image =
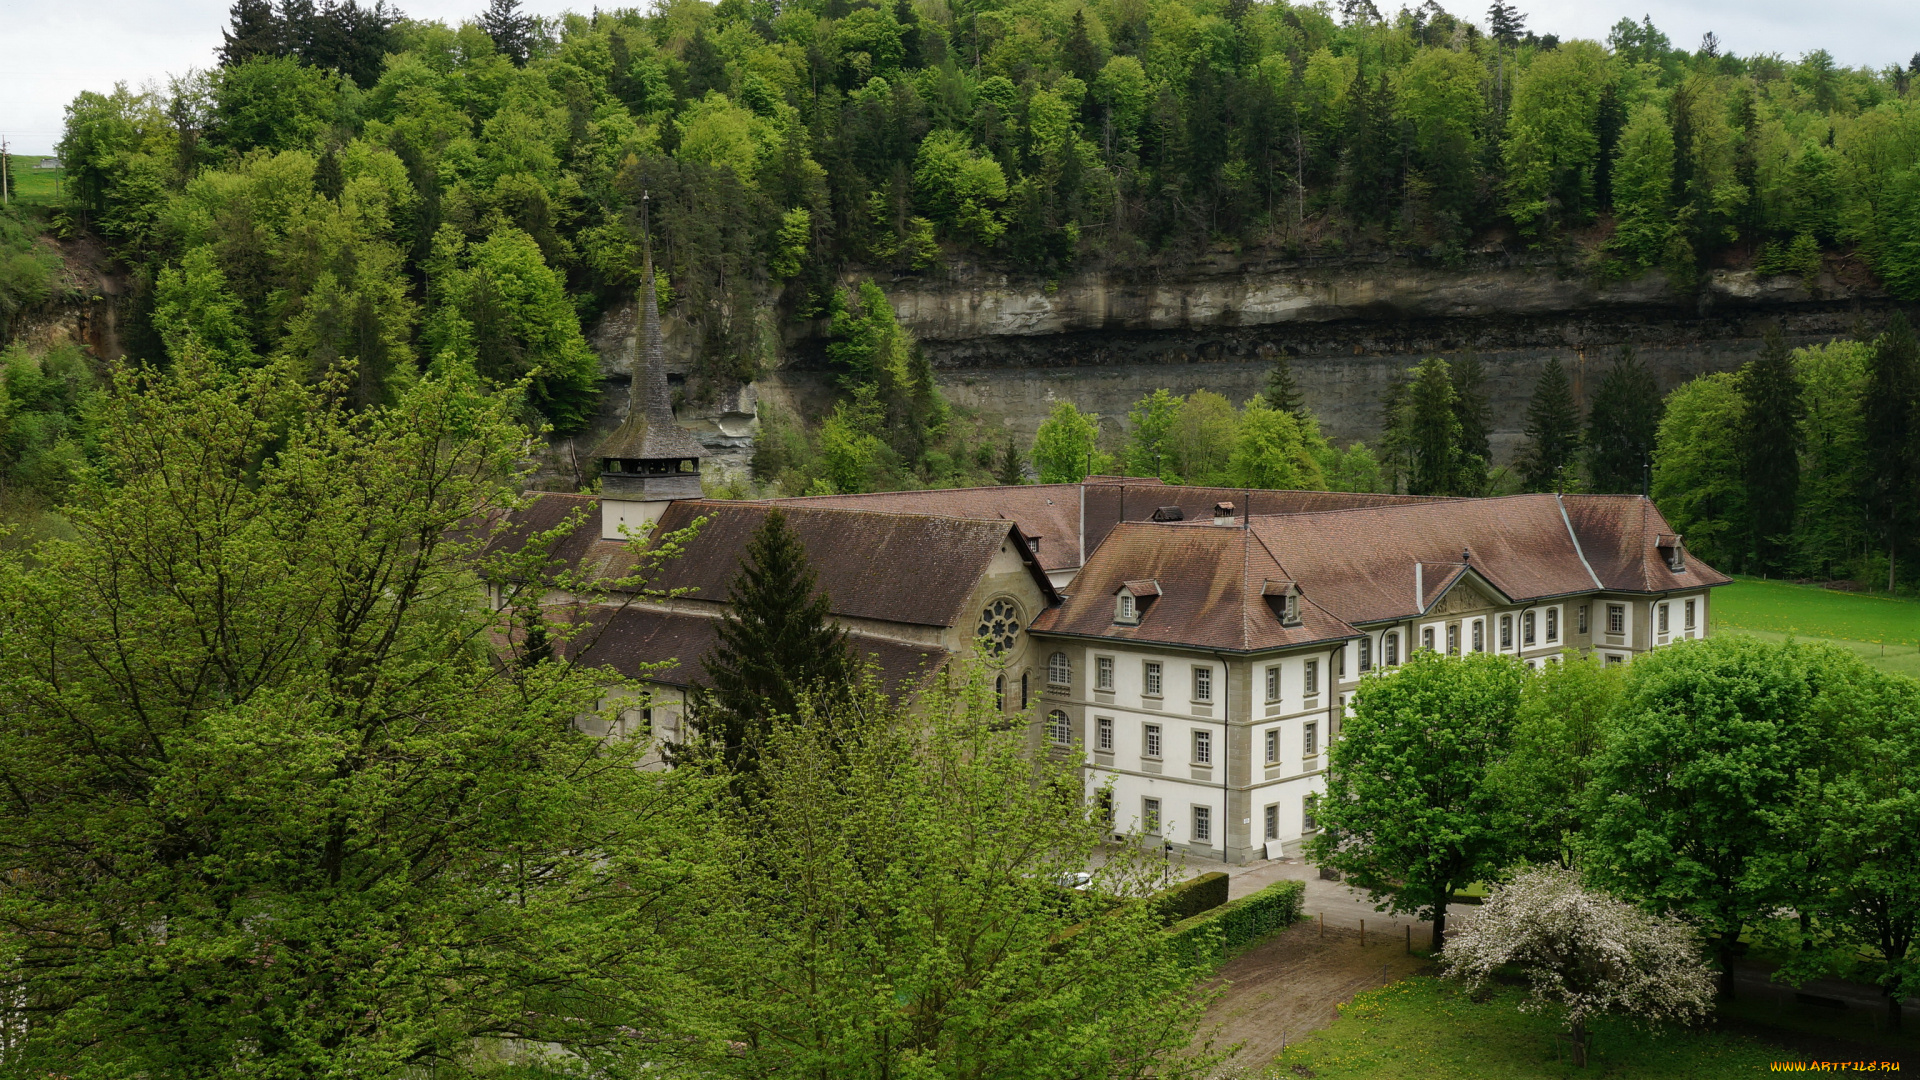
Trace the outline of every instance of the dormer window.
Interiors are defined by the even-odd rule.
[[[1269,579],[1264,584],[1262,593],[1272,599],[1282,624],[1286,626],[1300,626],[1300,594],[1295,582]]]
[[[1116,592],[1115,622],[1124,625],[1138,625],[1143,609],[1150,600],[1160,594],[1159,586],[1155,580],[1125,581]]]
[[[1681,534],[1659,534],[1656,539],[1656,548],[1665,559],[1668,569],[1674,573],[1686,572],[1684,549]]]

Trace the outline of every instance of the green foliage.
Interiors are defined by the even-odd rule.
[[[16,513],[40,510],[61,501],[98,447],[94,432],[99,392],[96,378],[85,357],[73,345],[57,348],[37,357],[18,345],[0,353],[0,507],[7,511],[3,520],[13,519]]]
[[[1229,875],[1223,872],[1212,872],[1173,884],[1148,898],[1148,905],[1162,924],[1170,927],[1183,921],[1193,918],[1227,903],[1229,894]]]
[[[1326,484],[1313,450],[1320,441],[1317,428],[1306,428],[1294,414],[1269,407],[1264,397],[1256,396],[1249,400],[1241,417],[1227,472],[1231,483],[1238,486],[1273,489],[1324,490]]]
[[[48,301],[55,293],[55,277],[61,264],[58,254],[48,246],[39,243],[15,212],[0,212],[0,346],[11,338],[13,324],[19,315]]]
[[[1876,460],[1866,479],[1866,505],[1869,523],[1889,556],[1889,588],[1896,579],[1899,561],[1916,549],[1915,536],[1920,533],[1920,344],[1904,316],[1896,312],[1885,331],[1875,339],[1868,365],[1867,386],[1862,405],[1866,445],[1873,448]]]
[[[1197,967],[1213,966],[1265,937],[1290,926],[1301,918],[1304,899],[1305,881],[1275,881],[1257,892],[1192,916],[1167,928],[1169,947],[1186,965]]]
[[[1653,374],[1635,355],[1631,346],[1623,346],[1592,396],[1586,438],[1591,485],[1594,492],[1640,494],[1646,482],[1646,470],[1654,452],[1664,406]]]
[[[1530,235],[1544,235],[1564,223],[1580,223],[1590,210],[1597,150],[1596,124],[1601,93],[1607,82],[1608,59],[1604,51],[1590,42],[1568,42],[1560,48],[1539,54],[1516,80],[1512,108],[1508,115],[1503,153],[1507,171],[1507,214]]]
[[[1581,418],[1564,365],[1555,357],[1548,360],[1538,379],[1528,408],[1525,435],[1528,441],[1520,460],[1524,485],[1531,491],[1566,491],[1577,461],[1582,431]]]
[[[1413,494],[1449,495],[1463,494],[1468,452],[1463,439],[1460,397],[1455,388],[1447,361],[1434,356],[1409,370],[1404,395],[1390,417],[1385,439],[1402,449],[1409,461],[1408,490]]]
[[[604,1067],[635,1058],[631,1019],[693,1035],[638,1051],[648,1061],[705,1046],[694,1008],[702,991],[664,959],[670,919],[705,872],[684,857],[701,844],[686,811],[704,797],[694,779],[637,770],[644,740],[606,742],[575,729],[574,718],[598,713],[608,676],[552,662],[521,666],[489,643],[522,639],[508,612],[473,602],[482,581],[524,581],[566,529],[542,536],[528,557],[475,563],[478,541],[462,523],[490,519],[512,499],[525,430],[513,422],[511,397],[487,395],[460,372],[420,380],[392,407],[347,414],[279,363],[233,376],[191,356],[160,376],[122,375],[99,420],[100,469],[84,473],[69,512],[73,536],[0,558],[0,732],[11,799],[0,816],[8,869],[0,896],[17,1000],[33,1003],[37,1022],[8,1051],[20,1068],[80,1075],[204,1076],[217,1073],[402,1075],[426,1062],[452,1064],[484,1036],[553,1043]]]
[[[1636,268],[1660,265],[1667,258],[1675,233],[1672,203],[1674,149],[1673,133],[1664,110],[1650,101],[1639,105],[1621,134],[1617,161],[1612,178],[1616,230],[1611,246]]]
[[[1738,375],[1738,388],[1747,407],[1740,426],[1740,449],[1745,481],[1752,566],[1762,572],[1778,572],[1786,562],[1795,518],[1800,476],[1801,421],[1804,415],[1802,388],[1779,327],[1767,328],[1761,356],[1743,366]]]
[[[1795,644],[1768,645],[1749,638],[1722,636],[1672,645],[1636,658],[1589,786],[1583,863],[1591,877],[1656,909],[1692,919],[1713,936],[1727,980],[1744,927],[1804,892],[1766,868],[1806,838],[1780,829],[1776,817],[1790,807],[1798,782],[1825,769],[1830,755],[1843,751],[1842,734],[1867,673],[1858,660],[1830,647]]]
[[[1124,457],[1124,466],[1128,476],[1157,477],[1174,483],[1178,479],[1173,470],[1176,459],[1173,443],[1173,434],[1184,398],[1161,388],[1135,402],[1128,413],[1128,435]]]
[[[1276,352],[1268,374],[1266,389],[1261,393],[1265,404],[1271,409],[1292,414],[1298,419],[1305,419],[1308,412],[1304,396],[1298,386],[1289,360],[1284,352]]]
[[[1435,948],[1443,947],[1446,909],[1454,892],[1507,866],[1516,842],[1511,813],[1489,774],[1506,755],[1529,672],[1516,659],[1485,654],[1454,658],[1421,649],[1400,668],[1365,680],[1350,701],[1353,712],[1330,749],[1326,791],[1318,807],[1321,831],[1307,842],[1310,859],[1337,870],[1384,908],[1435,922]]]
[[[1793,529],[1794,563],[1802,572],[1830,579],[1852,571],[1871,542],[1863,509],[1865,488],[1873,476],[1866,443],[1863,407],[1870,347],[1859,342],[1836,342],[1794,350],[1793,356],[1804,412],[1800,427],[1801,467],[1797,495],[1799,518]]]
[[[1239,416],[1231,403],[1222,395],[1206,390],[1198,390],[1179,401],[1171,434],[1173,469],[1183,482],[1190,484],[1215,485],[1229,483],[1229,467],[1233,449],[1238,440]]]
[[[337,118],[340,109],[341,81],[333,73],[305,65],[291,58],[260,56],[235,66],[219,68],[211,77],[213,106],[208,140],[214,145],[240,151],[310,149]]]
[[[844,692],[853,678],[856,665],[844,631],[828,621],[829,597],[819,589],[804,546],[788,524],[783,510],[770,509],[748,543],[745,560],[726,597],[728,608],[716,623],[717,644],[701,662],[710,684],[697,690],[689,709],[696,737],[687,747],[675,748],[675,757],[691,763],[706,763],[729,778],[739,796],[757,794],[759,762],[772,736],[775,718],[796,716],[803,696],[825,705]]]
[[[1117,896],[1138,895],[1158,860],[1126,854],[1099,870],[1086,893],[1059,889],[1050,883],[1089,864],[1107,829],[1082,803],[1078,762],[1031,757],[1023,728],[1008,729],[983,681],[929,687],[915,714],[896,712],[869,687],[831,711],[805,703],[793,722],[777,728],[760,769],[767,793],[754,807],[727,819],[734,886],[721,907],[684,913],[703,924],[703,977],[726,992],[735,1052],[710,1063],[708,1075],[749,1077],[1078,1075],[1124,1077],[1203,1075],[1214,1055],[1187,1056],[1202,1002],[1188,992],[1193,972],[1172,956],[1158,920],[1145,904],[1112,904]]]
[[[1090,475],[1106,472],[1112,465],[1111,458],[1097,449],[1098,415],[1084,414],[1070,401],[1062,399],[1056,402],[1036,433],[1031,455],[1041,483],[1076,483]]]
[[[1678,388],[1665,400],[1654,457],[1653,497],[1668,522],[1686,538],[1687,546],[1710,563],[1737,566],[1746,546],[1746,490],[1741,473],[1738,433],[1747,408],[1733,373],[1721,373],[1694,379]]]
[[[1571,867],[1577,862],[1585,796],[1592,779],[1596,757],[1606,748],[1609,717],[1621,698],[1621,669],[1603,665],[1598,656],[1567,652],[1559,663],[1545,664],[1523,690],[1507,755],[1490,770],[1489,782],[1500,790],[1502,799],[1523,839],[1522,858],[1535,863],[1554,862]]]

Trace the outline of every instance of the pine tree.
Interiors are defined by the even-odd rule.
[[[1459,432],[1455,466],[1456,477],[1455,494],[1475,496],[1485,494],[1491,458],[1490,437],[1492,421],[1486,397],[1486,377],[1484,365],[1475,356],[1467,355],[1458,360],[1451,371],[1455,395],[1454,410]]]
[[[1920,536],[1920,344],[1906,318],[1897,312],[1876,341],[1869,359],[1868,384],[1863,403],[1865,442],[1873,454],[1875,466],[1866,479],[1867,508],[1870,524],[1889,556],[1888,589],[1893,589],[1899,568]]]
[[[800,698],[809,693],[843,693],[856,675],[857,664],[844,632],[829,621],[829,597],[816,589],[817,579],[803,546],[780,509],[770,509],[748,544],[746,562],[729,589],[728,608],[717,626],[718,644],[701,661],[712,686],[697,691],[691,710],[697,739],[691,748],[676,748],[686,759],[714,764],[743,781],[735,790],[749,794],[759,758],[776,718],[797,716]]]
[[[532,17],[519,12],[520,0],[491,0],[488,10],[479,17],[479,25],[493,41],[497,50],[517,66],[524,66],[530,56],[532,41]]]
[[[1529,440],[1520,460],[1525,486],[1532,491],[1563,491],[1567,473],[1575,463],[1581,439],[1580,413],[1564,366],[1556,356],[1548,361],[1537,382],[1528,410],[1525,434]]]
[[[218,51],[221,67],[236,66],[256,56],[279,56],[285,53],[284,24],[277,16],[270,0],[235,0],[230,9],[231,28],[222,32],[224,44]]]
[[[1778,327],[1769,325],[1760,357],[1743,366],[1737,383],[1746,404],[1741,433],[1741,454],[1749,511],[1749,548],[1754,568],[1766,573],[1782,571],[1791,546],[1800,474],[1801,419],[1804,415],[1802,388],[1787,345]]]
[[[1087,29],[1084,11],[1076,8],[1072,18],[1068,35],[1064,44],[1063,53],[1069,73],[1091,85],[1098,75],[1104,62],[1098,46],[1092,41]]]
[[[1024,467],[1025,461],[1013,436],[1010,433],[996,471],[996,477],[999,484],[1005,486],[1017,486],[1025,483]]]
[[[1601,493],[1642,493],[1664,405],[1652,372],[1639,362],[1631,346],[1623,346],[1594,394],[1588,422],[1587,443],[1592,490]]]
[[[1460,495],[1461,427],[1457,411],[1458,396],[1452,381],[1448,362],[1433,356],[1411,370],[1403,408],[1410,456],[1410,494]]]
[[[1299,388],[1288,357],[1284,352],[1277,352],[1269,372],[1264,396],[1267,406],[1273,410],[1287,412],[1299,419],[1305,419],[1308,412],[1303,395]]]
[[[1404,374],[1393,376],[1381,398],[1381,435],[1379,441],[1381,464],[1389,492],[1400,493],[1403,477],[1410,482],[1410,434],[1407,409],[1407,382]]]

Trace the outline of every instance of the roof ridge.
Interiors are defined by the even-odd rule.
[[[762,504],[797,504],[817,500],[907,495],[933,495],[1006,490],[1010,489],[1033,491],[1058,488],[1076,488],[1081,485],[1068,483],[1056,484],[988,485],[954,488],[901,489],[892,491],[845,493],[837,493],[829,495],[794,496],[747,500],[724,500]],[[1095,485],[1100,486],[1120,486],[1116,485]]]
[[[1018,528],[1018,523],[1014,519],[1003,517],[989,518],[910,511],[867,509],[858,507],[824,506],[791,507],[783,502],[716,499],[702,499],[677,500],[691,504],[727,507],[748,507],[764,509],[794,509],[807,512],[852,513],[899,518],[959,522],[980,525]]]
[[[1570,541],[1582,565],[1597,589],[1605,589],[1603,584],[1587,558],[1577,532],[1571,524],[1570,517],[1567,513],[1564,500],[1565,494],[1556,493],[1554,497]]]

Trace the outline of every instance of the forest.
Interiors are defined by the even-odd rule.
[[[236,370],[285,358],[315,379],[348,368],[352,404],[389,401],[421,374],[458,364],[523,395],[525,415],[560,437],[584,430],[600,408],[601,371],[581,329],[640,285],[641,203],[647,205],[660,299],[688,329],[691,398],[750,380],[783,360],[782,327],[812,319],[842,380],[840,404],[818,425],[767,410],[754,480],[790,494],[1008,481],[1052,475],[1044,447],[1010,446],[940,398],[931,369],[875,282],[976,262],[1049,277],[1081,264],[1137,268],[1226,246],[1313,256],[1385,250],[1446,265],[1481,249],[1546,252],[1574,272],[1604,277],[1660,272],[1686,287],[1721,265],[1811,277],[1824,266],[1872,271],[1895,296],[1920,298],[1920,56],[1876,70],[1841,68],[1820,49],[1794,58],[1675,46],[1650,20],[1621,20],[1602,44],[1534,32],[1517,9],[1496,3],[1483,26],[1432,4],[1387,15],[1365,0],[1317,6],[1200,0],[987,3],[697,0],[542,20],[503,0],[456,27],[347,2],[237,0],[215,65],[150,92],[119,86],[75,98],[60,147],[70,196],[48,224],[57,234],[101,237],[133,277],[126,341],[134,358],[165,362],[193,352]],[[1413,370],[1385,404],[1382,441],[1371,449],[1325,447],[1302,402],[1264,397],[1270,416],[1206,398],[1183,405],[1190,450],[1102,441],[1115,466],[1144,475],[1474,494],[1585,483],[1597,490],[1642,490],[1657,401],[1603,434],[1620,410],[1601,403],[1545,423],[1584,447],[1576,474],[1555,475],[1572,450],[1491,472],[1475,363]],[[69,356],[9,357],[0,484],[55,500],[84,454],[92,373]],[[9,232],[7,315],[46,293],[38,257]],[[1229,465],[1244,429],[1290,466]],[[1142,401],[1150,421],[1178,403]]]

